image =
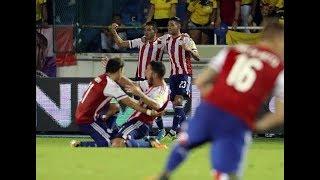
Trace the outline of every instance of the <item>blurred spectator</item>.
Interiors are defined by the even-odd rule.
[[[260,26],[263,20],[263,17],[278,17],[280,22],[283,22],[284,10],[284,1],[282,0],[254,0],[252,4],[252,7],[251,14],[249,17],[249,25],[252,26]]]
[[[109,53],[117,53],[126,52],[126,48],[120,48],[115,42],[112,36],[112,34],[108,29],[103,32],[101,32],[101,44],[102,52]],[[120,26],[118,27],[122,27],[125,25],[122,23],[121,16],[118,14],[114,14],[112,18],[112,23],[116,23]],[[127,39],[127,35],[125,30],[121,29],[119,29],[118,33],[120,37],[124,40],[126,40]]]
[[[217,18],[214,26],[216,27],[219,32],[224,32],[222,33],[217,33],[219,34],[218,39],[218,43],[221,44],[226,44],[226,40],[225,35],[227,31],[227,26],[231,26],[235,29],[238,25],[240,13],[240,10],[241,0],[217,0],[218,4]]]
[[[47,25],[48,16],[47,11],[47,7],[46,0],[36,0],[36,24],[39,25]]]
[[[46,27],[39,29],[39,32],[45,37],[47,41],[47,45],[45,53],[45,60],[43,64],[42,69],[41,71],[45,73],[47,76],[52,77],[56,77],[56,59],[55,55],[53,51],[53,29],[51,25],[47,26],[49,27]]]
[[[277,16],[277,12],[281,9],[283,9],[284,3],[284,1],[282,0],[261,0],[260,3],[261,10],[262,16],[266,17],[266,16],[270,17],[271,16]]]
[[[145,11],[147,12],[149,7],[148,6],[149,3],[148,0],[128,0],[124,6],[123,7],[121,11],[122,22],[127,26],[131,26],[138,27],[142,26],[146,19],[147,13],[145,15]],[[129,29],[126,31],[128,40],[129,39],[134,39],[143,36],[143,30],[139,28],[140,29]]]
[[[248,27],[249,25],[249,19],[251,12],[251,8],[254,0],[242,0],[241,7],[241,25],[244,26]],[[242,31],[245,31],[243,32],[250,33],[250,30],[248,29],[246,29]]]
[[[167,27],[168,23],[170,17],[172,17],[176,16],[176,5],[177,7],[178,0],[150,0],[150,4],[151,3],[149,11],[146,22],[148,22],[152,20],[156,22],[158,27]],[[168,31],[164,29],[159,29],[158,32],[158,37],[163,35],[163,34]]]
[[[190,16],[188,26],[189,28],[202,27],[209,27],[213,26],[215,21],[217,9],[217,4],[216,0],[193,0],[188,6],[188,16]],[[208,34],[212,31],[208,30],[197,30],[193,29],[195,30],[189,30],[189,33],[191,37],[195,42],[197,44],[207,44],[208,42]]]
[[[47,58],[47,54],[48,50],[47,51],[48,43],[48,42],[45,36],[42,34],[38,32],[36,32],[36,68],[37,76],[40,77],[55,77],[56,75],[56,66],[55,61],[53,61],[49,58]]]

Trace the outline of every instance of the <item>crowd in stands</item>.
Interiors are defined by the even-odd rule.
[[[260,30],[244,29],[237,29],[238,25],[247,27],[254,26],[261,26],[264,17],[275,16],[283,21],[284,0],[118,0],[124,3],[119,9],[115,8],[110,12],[105,12],[112,14],[112,19],[102,25],[108,26],[115,22],[121,27],[138,27],[136,28],[118,30],[122,39],[134,39],[143,36],[143,25],[149,21],[155,21],[160,29],[158,32],[158,37],[167,32],[167,25],[169,17],[177,16],[184,21],[182,31],[189,34],[196,44],[226,44],[226,35],[229,26],[234,31],[246,33],[256,33]],[[114,53],[129,52],[136,52],[136,50],[130,50],[118,47],[115,43],[108,29],[103,29],[99,35],[95,36],[93,41],[96,45],[89,44],[90,48],[87,50],[92,52],[92,48],[98,50],[94,52]],[[36,13],[36,24],[45,27],[49,24],[52,24],[52,9],[51,5],[53,0],[37,0]]]

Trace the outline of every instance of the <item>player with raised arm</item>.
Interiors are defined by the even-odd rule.
[[[137,101],[127,96],[127,94],[122,90],[118,84],[122,78],[122,70],[124,65],[123,61],[119,58],[115,58],[108,60],[106,66],[105,73],[95,78],[89,85],[77,107],[75,115],[76,122],[82,132],[87,134],[91,136],[94,141],[85,141],[81,142],[73,140],[71,143],[71,146],[76,147],[106,147],[111,145],[110,141],[113,131],[112,127],[114,124],[115,118],[111,119],[109,114],[108,116],[108,109],[110,105],[110,101],[113,97],[120,102],[142,113],[146,114],[150,116],[156,116],[160,114],[160,113],[154,110],[148,109],[140,106]],[[101,116],[101,112],[107,112],[107,115]]]
[[[162,41],[157,37],[157,31],[158,31],[156,22],[151,21],[147,22],[144,28],[144,36],[140,38],[138,38],[131,40],[122,40],[120,36],[118,35],[117,30],[118,26],[115,22],[111,26],[111,31],[113,35],[114,39],[116,43],[119,47],[134,48],[139,48],[138,61],[135,80],[138,81],[142,81],[146,80],[146,69],[148,64],[152,61],[161,61],[162,59],[164,45]],[[159,117],[156,121],[157,125],[159,129],[158,134],[158,139],[162,139],[165,135],[165,129],[164,131],[163,121],[161,117]]]
[[[175,169],[184,161],[190,150],[209,141],[212,145],[211,150],[211,163],[213,167],[213,175],[215,180],[220,180],[224,179],[233,180],[237,180],[241,178],[244,158],[247,150],[247,146],[251,140],[253,130],[262,131],[266,129],[282,123],[284,116],[284,69],[283,58],[284,48],[284,34],[283,26],[276,22],[270,22],[265,26],[263,36],[260,42],[256,45],[239,45],[221,50],[211,61],[208,66],[199,76],[195,82],[201,92],[202,100],[200,104],[197,108],[194,116],[180,135],[169,156],[166,166],[159,179],[163,180],[167,180]],[[276,99],[276,106],[275,113],[268,113],[255,123],[255,118],[260,107],[272,91]]]

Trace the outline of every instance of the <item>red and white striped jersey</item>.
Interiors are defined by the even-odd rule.
[[[138,63],[136,74],[136,78],[137,77],[145,79],[145,71],[147,67],[147,66],[150,62],[151,61],[158,61],[162,59],[164,43],[159,39],[154,40],[156,41],[150,42],[143,42],[141,38],[136,38],[138,39],[129,40],[129,47],[132,48],[139,48]]]
[[[111,99],[114,98],[119,101],[129,96],[122,90],[118,84],[111,79],[105,74],[104,74],[97,77],[93,80],[91,82],[88,87],[88,88],[83,95],[82,99],[79,103],[77,107],[75,115],[76,123],[78,124],[82,124],[91,123],[95,121],[95,116],[104,108],[108,107],[109,104]]]
[[[161,108],[157,111],[161,111],[165,109],[167,105],[169,98],[169,89],[167,85],[165,84],[162,86],[152,87],[154,86],[149,86],[148,81],[146,80],[144,81],[137,81],[137,83],[140,87],[141,89],[147,96],[156,101]],[[147,115],[138,111],[135,111],[131,116],[129,119],[130,120],[135,120],[140,121],[144,123],[151,124],[156,117],[150,116]],[[140,105],[146,108],[147,108],[147,105],[142,102],[140,102]]]
[[[164,42],[165,46],[165,50],[167,51],[171,65],[171,75],[181,74],[185,74],[192,75],[191,54],[191,52],[187,51],[184,50],[181,45],[185,42],[186,46],[190,47],[192,51],[198,51],[196,46],[193,40],[189,37],[181,36],[181,35],[175,38],[173,38],[170,34],[166,34],[159,38]]]

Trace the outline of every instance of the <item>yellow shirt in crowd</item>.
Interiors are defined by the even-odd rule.
[[[171,8],[172,4],[177,4],[178,2],[178,0],[150,0],[150,3],[154,5],[155,6],[154,19],[163,19],[170,18],[171,16]]]
[[[241,4],[243,5],[246,4],[250,4],[254,1],[252,0],[242,0]]]
[[[261,2],[263,3],[272,5],[277,7],[278,8],[283,8],[284,4],[284,1],[282,0],[262,0]]]
[[[210,0],[210,2],[207,6],[203,6],[200,4],[200,0],[196,0],[191,2],[190,3],[188,6],[188,11],[192,12],[191,13],[191,17],[190,18],[192,22],[198,24],[202,25],[206,25],[210,21],[210,17],[213,11],[213,9],[217,8],[217,4],[216,0]]]
[[[36,21],[40,20],[42,18],[41,9],[41,4],[47,3],[46,2],[46,0],[36,0]]]

